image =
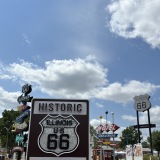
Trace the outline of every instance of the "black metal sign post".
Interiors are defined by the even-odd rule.
[[[136,109],[137,117],[137,125],[132,127],[137,128],[138,128],[139,142],[140,144],[140,128],[149,128],[150,142],[151,154],[153,155],[152,139],[151,129],[152,127],[156,127],[156,125],[155,124],[151,124],[150,122],[150,118],[149,109],[151,108],[151,104],[149,100],[150,96],[146,94],[145,95],[135,96],[134,98],[135,102],[134,107]],[[138,112],[143,112],[146,111],[148,112],[148,124],[139,124],[139,116]]]
[[[138,130],[138,141],[140,144],[140,131],[139,127],[140,129],[139,124],[139,115],[138,111],[136,111],[137,115],[137,124],[138,128],[137,126]]]
[[[151,131],[150,118],[149,109],[147,110],[148,114],[148,119],[149,129],[150,141],[151,153],[153,156],[153,152],[152,141],[152,136]]]
[[[53,160],[51,159],[58,160],[89,160],[89,100],[80,100],[58,99],[33,99],[32,102],[30,122],[29,137],[27,151],[27,160]]]

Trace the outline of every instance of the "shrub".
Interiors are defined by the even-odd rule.
[[[149,154],[144,154],[143,156],[143,160],[150,160],[150,156],[151,158],[151,160],[159,160],[157,156],[147,155]]]

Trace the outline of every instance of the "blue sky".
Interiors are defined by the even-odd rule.
[[[25,83],[32,85],[33,90],[30,95],[36,98],[53,98],[86,99],[90,99],[90,123],[97,127],[100,123],[99,115],[103,116],[101,123],[106,123],[106,116],[105,111],[109,112],[107,119],[108,123],[112,123],[112,117],[111,112],[114,112],[114,120],[117,125],[121,127],[117,132],[120,136],[122,130],[126,127],[136,124],[136,112],[134,108],[134,102],[133,97],[146,94],[151,96],[150,101],[152,105],[150,111],[151,119],[151,123],[156,124],[158,131],[160,126],[160,76],[159,71],[160,65],[159,61],[160,57],[160,17],[159,13],[160,7],[160,0],[148,1],[150,0],[116,0],[80,0],[82,1],[66,0],[61,1],[57,0],[35,1],[7,0],[9,1],[0,1],[0,99],[0,113],[7,109],[14,109],[18,106],[17,97],[21,95],[21,88]],[[140,114],[140,124],[147,123],[147,114],[144,112]],[[144,136],[148,136],[148,129],[143,129]]]

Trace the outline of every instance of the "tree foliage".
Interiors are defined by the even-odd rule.
[[[2,118],[0,118],[0,133],[1,147],[7,148],[6,147],[10,150],[12,149],[15,143],[15,137],[16,135],[11,132],[12,128],[12,126],[16,118],[19,114],[19,112],[18,111],[10,110],[4,110],[2,114]],[[7,136],[8,138],[8,144],[7,141]]]
[[[93,138],[94,147],[95,146],[99,145],[98,144],[96,134],[97,136],[97,132],[95,128],[94,130],[94,127],[90,125],[90,134]]]
[[[90,132],[91,136],[95,136],[96,135],[96,131],[92,125],[90,125]]]
[[[141,143],[143,148],[149,148],[149,143],[146,141],[144,141]]]
[[[159,157],[160,149],[160,131],[156,130],[154,130],[151,135],[152,137],[152,142],[153,150],[154,148],[157,152],[158,150],[158,155]],[[147,138],[147,139],[150,144],[150,137]]]
[[[123,149],[125,149],[126,145],[132,144],[131,145],[138,143],[139,139],[138,140],[139,135],[138,137],[138,131],[133,128],[133,126],[129,126],[131,127],[128,127],[122,131],[121,143],[120,141],[119,146],[119,147]],[[140,141],[142,138],[142,134],[140,131]]]

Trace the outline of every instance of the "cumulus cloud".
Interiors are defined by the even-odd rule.
[[[160,116],[159,118],[160,112],[160,106],[153,106],[155,107],[151,107],[149,111],[150,113],[150,120],[152,124],[156,124],[156,127],[159,128],[160,128]],[[142,124],[148,124],[148,115],[147,111],[143,112],[139,112],[139,123]],[[121,117],[124,121],[125,120],[132,122],[134,124],[138,123],[137,122],[137,117],[136,117],[129,115],[124,115]]]
[[[125,84],[124,85],[118,82],[113,83],[108,85],[107,87],[103,87],[101,91],[97,94],[97,98],[99,98],[112,101],[119,103],[121,103],[125,104],[131,101],[135,95],[146,94],[146,93],[150,94],[156,90],[156,89],[160,88],[160,86],[157,86],[147,82],[142,82],[134,80],[132,80]]]
[[[101,125],[105,125],[106,124],[106,119],[102,118],[102,119],[97,120],[99,119],[93,119],[90,121],[90,125],[91,125],[96,129],[101,123]],[[111,124],[111,122],[109,121],[107,121],[108,124]]]
[[[37,85],[41,91],[42,92],[44,92],[53,97],[53,96],[60,97],[60,96],[65,97],[71,98],[78,97],[80,98],[85,97],[90,97],[94,89],[98,88],[101,86],[106,85],[107,81],[106,77],[107,75],[107,69],[103,68],[99,63],[95,62],[94,62],[89,58],[85,58],[87,59],[65,60],[57,60],[47,61],[44,68],[41,68],[33,64],[23,61],[20,62],[20,64],[14,63],[12,64],[6,69],[9,74],[11,74],[10,78],[12,79],[16,77],[18,81],[19,80],[29,83]]]
[[[45,62],[44,67],[40,67],[35,64],[27,62],[22,60],[18,63],[13,63],[9,65],[1,67],[0,72],[0,79],[6,79],[15,81],[21,84],[27,83],[32,85],[35,89],[41,93],[44,93],[52,97],[59,98],[59,97],[66,98],[75,98],[82,99],[80,98],[91,99],[101,99],[115,102],[117,103],[126,104],[132,101],[135,95],[151,94],[155,92],[160,86],[155,85],[148,82],[142,82],[135,80],[129,81],[123,84],[119,82],[110,83],[108,79],[108,69],[103,66],[97,62],[95,56],[88,56],[87,58],[83,59],[55,60]],[[0,102],[1,110],[15,108],[17,105],[17,98],[23,93],[17,92],[9,92],[4,89],[0,86]],[[152,122],[159,125],[160,120],[158,116],[160,113],[160,107],[157,106],[150,109],[151,117],[153,117]],[[136,117],[129,116],[124,115],[121,119],[131,121],[136,123]],[[99,125],[100,121],[95,119],[94,119],[89,123],[95,127]],[[145,115],[147,113],[142,113],[140,120],[145,123],[146,120]],[[96,103],[96,106],[103,107],[100,103]],[[103,119],[101,121],[104,125],[107,120]]]
[[[22,84],[27,83],[31,84],[37,89],[41,92],[45,93],[52,97],[61,98],[59,97],[68,98],[95,98],[112,101],[125,104],[133,100],[134,95],[146,94],[150,94],[160,87],[150,83],[137,81],[136,80],[130,81],[125,84],[122,84],[118,82],[113,83],[109,83],[108,78],[107,80],[108,69],[104,67],[96,61],[95,57],[89,55],[86,59],[62,60],[54,60],[45,62],[45,66],[43,68],[31,63],[22,60],[18,63],[14,63],[9,66],[4,67],[4,69],[0,71],[1,76],[0,78],[5,77],[9,79],[18,81]]]
[[[135,123],[137,119],[136,118],[136,117],[129,115],[124,115],[121,117],[123,120],[127,120]]]
[[[154,48],[156,47],[160,48],[160,27],[159,29],[160,23],[160,17],[159,13],[160,7],[160,0],[156,0],[152,1],[148,0],[116,0],[111,2],[111,4],[107,6],[107,11],[109,11],[110,15],[111,16],[109,21],[107,22],[109,27],[110,27],[111,32],[113,32],[120,36],[124,37],[125,38],[135,38],[140,37]]]
[[[159,117],[160,113],[160,106],[154,106],[156,107],[151,107],[150,111],[149,109],[150,113],[150,120],[152,124],[156,124],[156,127],[159,128],[160,128],[160,115]],[[142,112],[142,115],[140,119],[140,122],[145,124],[148,123],[148,117],[147,112]]]
[[[1,105],[0,109],[0,112],[2,112],[6,109],[10,110],[11,109],[15,108],[16,105],[17,107],[17,97],[18,97],[22,94],[19,92],[8,92],[1,87],[0,88],[0,107]]]
[[[102,104],[98,103],[96,103],[96,106],[99,108],[103,108],[104,106]]]

